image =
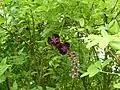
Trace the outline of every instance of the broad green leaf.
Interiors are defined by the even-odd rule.
[[[100,61],[97,61],[97,63],[96,61],[94,65],[98,68],[101,69],[102,65],[101,67],[102,62]]]
[[[109,43],[108,39],[107,39],[103,37],[99,40],[99,47],[102,48],[106,48],[107,47]]]
[[[88,43],[86,46],[86,48],[90,49],[91,47],[98,44],[98,40],[93,40],[93,41]]]
[[[113,49],[120,50],[120,41],[114,41],[110,42],[110,45]]]
[[[89,72],[86,72],[84,73],[80,76],[81,78],[86,76],[89,75]]]
[[[112,61],[114,61],[112,59],[108,59],[104,61],[102,65],[102,69],[103,68],[107,65]]]
[[[98,73],[99,73],[100,70],[94,65],[93,64],[89,66],[87,70],[89,74],[89,77],[92,77]]]
[[[105,38],[108,38],[108,32],[107,34],[106,30],[102,29],[101,31],[101,35]]]
[[[101,31],[101,35],[104,36],[100,39],[102,40],[99,40],[99,47],[102,48],[106,48],[107,47],[109,43],[109,39],[108,34],[105,30],[106,29],[102,29]]]
[[[83,26],[84,28],[84,22],[85,24],[84,18],[80,18],[79,22],[82,28]]]
[[[0,14],[0,24],[5,22],[5,18]]]
[[[114,84],[114,88],[120,88],[120,83],[116,83],[118,84]]]

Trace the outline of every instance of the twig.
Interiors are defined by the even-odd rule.
[[[112,72],[114,73],[103,71],[99,71],[102,73],[113,75],[117,75],[120,76],[120,73],[116,73]]]

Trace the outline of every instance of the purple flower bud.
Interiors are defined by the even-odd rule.
[[[63,55],[67,53],[67,50],[69,50],[70,44],[67,42],[63,42],[65,43],[60,43],[60,45],[58,47],[59,52]]]
[[[53,47],[58,47],[60,44],[60,38],[58,34],[53,34],[52,36],[48,37],[48,42],[49,44],[55,46]]]

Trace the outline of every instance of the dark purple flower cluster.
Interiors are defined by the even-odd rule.
[[[68,42],[61,42],[60,40],[60,36],[57,34],[53,34],[52,36],[48,37],[48,43],[59,50],[59,51],[62,55],[66,54],[69,49],[70,45]]]

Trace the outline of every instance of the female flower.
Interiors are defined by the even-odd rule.
[[[60,44],[58,48],[59,51],[62,55],[66,54],[69,49],[70,45],[68,42],[63,42],[65,43],[60,43]]]
[[[58,47],[60,43],[60,38],[58,34],[53,34],[52,36],[48,37],[48,42],[49,44],[55,46],[53,47]]]

